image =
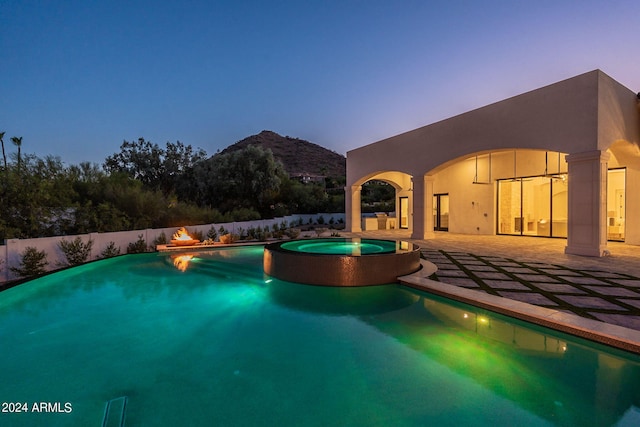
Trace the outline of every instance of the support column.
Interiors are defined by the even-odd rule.
[[[413,229],[411,237],[414,239],[418,239],[422,240],[429,239],[434,237],[433,208],[433,182],[434,180],[432,176],[423,176],[421,180],[421,177],[413,178],[413,194],[412,225]]]
[[[599,257],[604,255],[607,247],[606,213],[607,199],[607,182],[609,153],[602,150],[572,154],[565,157],[568,164],[568,238],[564,253]]]
[[[361,210],[361,192],[362,186],[358,185],[354,185],[345,187],[345,202],[346,224],[346,230],[350,232],[361,232],[362,230],[361,223],[362,225]]]

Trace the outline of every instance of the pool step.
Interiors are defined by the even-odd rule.
[[[120,396],[122,397],[115,398],[108,401],[105,406],[105,411],[103,420],[102,427],[124,427],[125,423],[126,407],[128,399],[127,396]]]

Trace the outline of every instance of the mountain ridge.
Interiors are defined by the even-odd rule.
[[[263,130],[258,134],[247,137],[225,148],[218,154],[224,154],[240,150],[252,145],[260,146],[264,149],[270,149],[276,159],[281,161],[287,173],[292,177],[337,177],[346,175],[346,157],[319,145],[302,139],[279,135],[275,131]]]

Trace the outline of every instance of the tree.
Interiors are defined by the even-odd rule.
[[[18,150],[17,155],[17,166],[18,172],[20,171],[21,163],[21,153],[22,137],[17,137],[13,136],[15,137],[11,137],[11,139],[14,145],[17,146]],[[4,149],[3,147],[3,151],[4,153]],[[3,146],[4,148],[4,143]]]
[[[70,224],[73,220],[71,210],[76,196],[64,166],[59,158],[49,156],[43,159],[28,155],[23,158],[20,174],[10,166],[5,178],[6,185],[0,187],[0,239],[7,238],[24,238],[41,237],[64,233],[68,230]]]
[[[194,180],[191,195],[198,204],[203,205],[213,206],[224,212],[229,212],[235,209],[247,208],[256,210],[263,216],[271,216],[272,207],[277,201],[281,183],[287,176],[281,163],[274,158],[271,150],[252,145],[243,149],[229,153],[219,154],[197,164],[194,168]]]
[[[110,173],[118,172],[127,174],[131,178],[141,181],[146,188],[153,190],[160,190],[166,195],[173,193],[184,175],[190,172],[195,163],[206,158],[206,153],[200,149],[195,150],[192,146],[179,142],[173,143],[167,142],[166,150],[140,137],[137,142],[124,141],[120,148],[120,152],[106,158],[104,165],[105,170]]]
[[[4,166],[4,170],[6,174],[7,166],[7,161],[4,143],[3,137],[4,139],[5,132],[0,132],[0,142],[2,146],[2,151]]]

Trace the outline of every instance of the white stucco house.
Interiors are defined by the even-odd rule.
[[[467,234],[517,235],[567,239],[566,253],[601,257],[607,249],[607,241],[614,240],[640,246],[640,97],[598,69],[581,75],[355,149],[347,153],[346,220],[347,231],[360,232],[363,228],[360,193],[363,184],[370,180],[383,180],[396,188],[396,227],[410,230],[412,239],[429,239],[437,231]]]

